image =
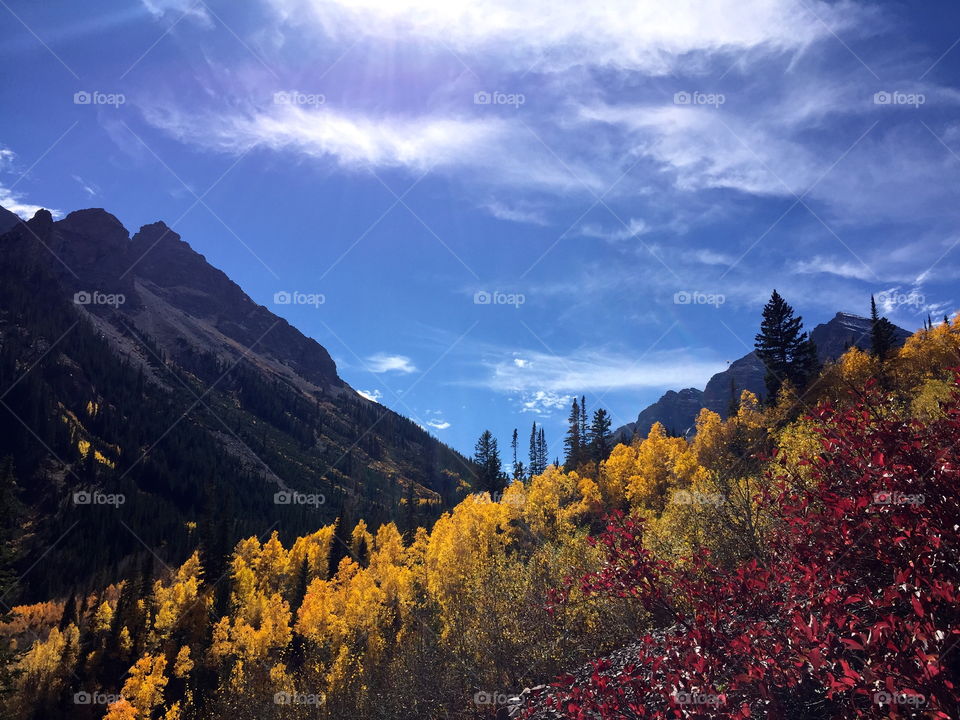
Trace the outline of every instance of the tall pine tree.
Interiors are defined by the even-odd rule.
[[[512,468],[513,472],[512,479],[515,481],[522,481],[524,478],[524,473],[525,471],[523,463],[518,459],[518,431],[515,427],[513,431],[511,444],[512,450]]]
[[[896,342],[895,327],[884,317],[879,316],[874,297],[871,294],[871,339],[872,353],[882,362],[888,357]]]
[[[542,474],[546,470],[548,463],[547,454],[548,456],[548,448],[545,436],[544,427],[541,425],[539,430],[537,444],[538,466],[538,474]]]
[[[591,460],[598,465],[608,457],[612,445],[611,424],[611,420],[606,410],[602,408],[598,408],[593,415],[592,422],[590,428],[590,450]]]
[[[769,403],[775,403],[783,382],[789,381],[798,393],[802,393],[819,369],[815,346],[802,327],[802,317],[794,315],[794,309],[774,289],[769,302],[764,306],[760,330],[755,339],[756,353],[766,367],[765,381]]]
[[[577,469],[583,460],[583,448],[580,427],[580,407],[577,398],[574,396],[568,421],[569,425],[564,441],[565,453],[565,469],[569,472]]]
[[[529,474],[531,478],[539,473],[538,469],[539,465],[538,440],[537,424],[534,422],[531,430],[529,450]]]
[[[479,468],[477,479],[477,490],[490,492],[492,494],[501,492],[505,486],[505,478],[503,473],[501,460],[496,439],[489,430],[484,430],[475,446],[474,461]]]

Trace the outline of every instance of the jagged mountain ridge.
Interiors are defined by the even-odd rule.
[[[191,544],[189,522],[218,525],[208,543],[223,552],[236,538],[264,532],[271,524],[291,538],[340,517],[376,524],[393,519],[404,525],[426,524],[459,497],[461,478],[471,479],[472,464],[411,421],[357,394],[337,373],[334,362],[322,346],[249,298],[240,288],[161,222],[145,226],[132,237],[116,218],[100,208],[74,212],[56,223],[46,210],[0,234],[0,386],[9,392],[0,408],[0,458],[11,455],[33,521],[35,548],[23,561],[28,563],[65,530],[80,543],[57,546],[44,560],[60,571],[44,573],[50,586],[28,588],[38,596],[56,594],[58,581],[102,583],[145,545],[174,563]],[[86,488],[126,496],[122,513],[75,507],[70,495]],[[310,506],[278,505],[273,494],[289,490],[324,498]],[[124,299],[116,304],[82,304],[96,294]],[[80,547],[95,547],[102,557],[83,557]]]
[[[669,431],[676,434],[684,434],[690,431],[700,410],[705,407],[725,418],[729,415],[732,393],[738,395],[743,390],[749,390],[762,399],[766,398],[765,368],[754,350],[731,363],[727,369],[712,376],[703,391],[690,387],[679,392],[668,391],[656,402],[641,411],[636,422],[624,425],[614,431],[615,441],[630,442],[634,436],[645,437],[655,422],[660,422]],[[816,346],[819,359],[823,363],[836,359],[852,345],[868,350],[871,340],[871,319],[839,311],[830,321],[816,325],[810,336]],[[911,333],[895,326],[895,341],[901,345]]]

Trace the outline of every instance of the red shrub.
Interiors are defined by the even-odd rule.
[[[809,460],[816,483],[803,491],[788,477],[771,477],[771,486],[779,489],[761,500],[778,519],[769,561],[747,563],[732,572],[711,567],[683,570],[654,560],[642,547],[642,525],[617,515],[598,539],[607,552],[606,568],[581,580],[585,592],[634,598],[650,611],[660,629],[642,637],[627,661],[597,660],[588,677],[561,677],[545,704],[566,717],[587,718],[960,718],[960,501],[960,395],[948,405],[946,419],[924,422],[879,417],[880,398],[870,395],[857,407],[842,411],[822,406],[815,414],[821,433],[821,455]]]

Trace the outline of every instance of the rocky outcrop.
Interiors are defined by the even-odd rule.
[[[696,388],[687,388],[678,392],[669,390],[656,402],[643,410],[635,423],[630,423],[617,430],[614,437],[614,442],[630,442],[633,436],[646,437],[654,423],[661,422],[669,434],[682,435],[691,430],[697,415],[704,404],[704,393]]]
[[[839,358],[849,347],[856,346],[863,350],[869,350],[871,346],[871,330],[872,324],[871,319],[847,313],[839,312],[829,322],[818,325],[811,333],[811,338],[816,346],[820,361],[825,362]],[[895,326],[895,340],[898,345],[902,344],[910,334],[907,330]]]
[[[764,378],[766,373],[764,365],[755,352],[750,352],[745,356],[731,363],[727,369],[714,375],[708,382],[703,394],[704,401],[703,406],[717,413],[724,418],[728,417],[732,399],[738,398],[743,390],[748,390],[762,399],[766,397],[766,390]]]
[[[243,290],[162,222],[145,225],[133,238],[116,217],[101,208],[76,211],[55,222],[42,210],[30,224],[41,241],[48,246],[54,267],[68,293],[95,293],[123,295],[123,302],[114,308],[91,304],[83,307],[95,320],[115,309],[148,334],[173,359],[188,346],[191,352],[210,352],[231,363],[254,347],[253,359],[263,368],[306,390],[333,391],[345,387],[327,350],[263,306],[254,302]]]
[[[15,226],[19,222],[21,221],[18,215],[0,206],[0,233],[3,233]]]

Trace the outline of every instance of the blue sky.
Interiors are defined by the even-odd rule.
[[[38,205],[62,212],[104,206],[132,231],[161,218],[252,296],[328,347],[345,379],[467,453],[483,428],[492,429],[506,450],[514,426],[525,444],[531,422],[544,422],[556,456],[570,397],[583,393],[623,424],[666,389],[698,386],[750,348],[763,303],[775,286],[813,327],[839,310],[866,313],[870,292],[880,295],[889,318],[910,329],[955,308],[960,174],[960,12],[954,3],[875,3],[769,0],[577,3],[542,0],[152,0],[78,3],[1,0],[4,42],[0,47],[0,204],[28,216]],[[277,292],[322,293],[323,304],[274,304]]]

